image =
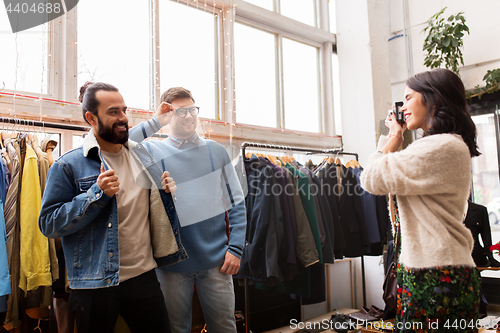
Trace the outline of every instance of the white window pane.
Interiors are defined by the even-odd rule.
[[[149,68],[150,60],[149,53],[150,43],[148,2],[131,0],[85,0],[78,3],[78,85],[82,85],[87,81],[110,83],[119,89],[128,107],[149,109]]]
[[[283,80],[285,123],[285,128],[289,129],[312,132],[319,132],[319,116],[320,112],[319,95],[318,48],[314,47],[284,38],[283,43]]]
[[[331,33],[335,33],[337,32],[336,21],[336,1],[334,0],[329,0],[329,17],[330,31]]]
[[[335,52],[332,55],[332,66],[333,88],[334,108],[335,130],[335,135],[342,135],[342,122],[341,109],[340,86],[340,82],[339,65],[338,56]]]
[[[275,50],[276,48],[275,35],[240,24],[236,23],[234,28],[235,72],[235,78],[236,118],[238,123],[242,123],[270,127],[277,127],[277,108],[276,93],[277,95]]]
[[[73,143],[72,147],[75,148],[79,147],[83,145],[84,138],[83,135],[73,135]]]
[[[496,134],[493,114],[477,116],[472,117],[476,125],[477,131],[477,140],[479,151],[483,154],[478,157],[472,159],[474,191],[474,201],[479,204],[486,205],[495,198],[500,196],[500,187],[498,173],[498,162],[496,142]],[[500,219],[500,211],[498,216]]]
[[[282,0],[280,3],[281,14],[288,17],[301,22],[312,26],[316,26],[316,15],[315,0]]]
[[[272,11],[274,11],[274,5],[273,0],[245,0],[245,2],[247,2],[263,8]]]
[[[0,43],[1,47],[0,56],[0,90],[5,86],[3,89],[47,94],[48,70],[48,24],[44,24],[15,34],[12,31],[6,11],[0,9]]]
[[[199,116],[213,119],[217,113],[216,104],[216,48],[214,12],[204,11],[175,2],[163,0],[160,3],[160,80],[162,93],[172,87],[183,87],[190,90],[200,110]]]
[[[500,193],[499,172],[497,150],[497,145],[494,114],[486,114],[472,117],[477,129],[477,142],[479,150],[482,154],[478,157],[472,159],[472,165],[474,197],[474,202],[486,206],[488,212],[491,230],[492,240],[492,245],[500,241]],[[495,272],[487,270],[481,273],[483,277],[500,277],[500,272],[496,271]],[[495,255],[495,259],[500,260],[499,256]]]

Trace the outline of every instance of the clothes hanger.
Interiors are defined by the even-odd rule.
[[[350,160],[350,161],[346,163],[345,167],[350,168],[355,168],[355,167],[359,168],[361,167],[358,161],[354,159]]]
[[[277,157],[274,155],[268,153],[264,156],[270,160],[268,161],[270,161],[274,164],[278,163],[277,162]],[[266,144],[267,148],[272,149],[272,146],[270,144]]]

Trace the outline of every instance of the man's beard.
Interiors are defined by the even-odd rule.
[[[108,142],[115,144],[123,144],[127,142],[129,137],[128,130],[128,123],[124,122],[120,123],[118,122],[114,123],[112,127],[106,127],[100,120],[97,116],[98,122],[98,131],[97,133],[99,137]],[[126,127],[126,131],[120,132],[122,134],[116,134],[114,130],[114,126],[122,126],[122,125]]]

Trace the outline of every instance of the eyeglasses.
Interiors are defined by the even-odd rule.
[[[188,112],[189,112],[192,117],[196,116],[200,113],[199,112],[200,107],[194,106],[190,106],[192,107],[187,107],[179,108],[175,110],[179,118],[185,118]]]

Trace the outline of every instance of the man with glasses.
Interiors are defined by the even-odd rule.
[[[157,275],[161,285],[167,307],[172,332],[189,333],[191,328],[192,298],[195,283],[209,333],[229,333],[236,332],[234,312],[235,305],[232,275],[238,272],[245,239],[246,225],[246,214],[244,196],[234,168],[224,146],[214,141],[201,138],[196,131],[199,110],[190,91],[176,86],[162,93],[161,99],[165,114],[159,116],[160,119],[173,108],[174,113],[169,123],[170,130],[169,137],[162,141],[164,153],[161,160],[156,162],[168,170],[177,185],[175,208],[179,215],[181,238],[189,258],[181,262],[157,270]],[[137,141],[143,140],[147,135],[160,129],[165,123],[155,117],[147,122],[142,123],[131,130],[131,137]],[[226,231],[225,213],[228,212],[229,236]]]

